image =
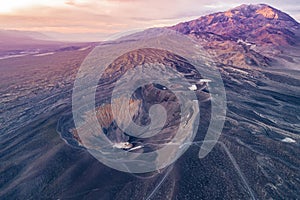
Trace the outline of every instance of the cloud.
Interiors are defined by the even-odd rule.
[[[244,3],[260,3],[260,1],[229,0],[225,2],[218,0],[174,0],[170,1],[164,0],[75,0],[56,1],[43,1],[45,4],[34,4],[23,8],[19,8],[13,12],[9,13],[0,13],[0,28],[9,29],[35,30],[38,31],[54,31],[66,33],[100,33],[107,34],[121,32],[130,30],[155,26],[162,26],[175,24],[179,22],[193,19],[212,12],[223,11]],[[287,0],[283,3],[279,1],[273,1],[269,0],[263,2],[271,5],[290,14],[297,19],[300,19],[299,13],[300,7],[292,0]],[[19,0],[10,0],[14,2]]]

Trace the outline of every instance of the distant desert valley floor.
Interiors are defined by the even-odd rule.
[[[114,41],[87,43],[70,43],[47,41],[36,39],[31,35],[21,35],[0,31],[0,37],[5,38],[0,46],[0,199],[130,199],[134,200],[149,199],[294,199],[300,198],[300,30],[300,24],[287,14],[267,5],[243,5],[224,12],[215,13],[169,27],[151,29],[129,35]],[[227,101],[227,111],[225,123],[219,142],[205,158],[198,159],[199,143],[195,142],[175,163],[159,171],[143,174],[130,174],[112,169],[99,162],[82,145],[75,128],[72,113],[72,91],[77,72],[83,61],[96,46],[109,46],[145,37],[150,33],[158,32],[162,29],[178,32],[198,42],[215,61],[224,83]],[[179,108],[174,96],[169,90],[160,85],[152,84],[140,88],[131,101],[131,109],[138,113],[134,122],[147,124],[149,120],[146,114],[152,104],[164,103],[167,98],[173,102],[167,109],[170,114],[166,126],[168,131],[153,139],[145,140],[130,137],[120,130],[112,118],[111,105],[105,100],[112,86],[113,81],[120,78],[127,70],[150,63],[158,63],[164,66],[170,66],[195,83],[201,79],[202,75],[196,73],[192,65],[182,57],[159,49],[147,48],[128,52],[114,61],[103,77],[105,81],[99,83],[98,91],[105,91],[97,99],[97,117],[110,140],[130,142],[129,148],[141,146],[136,152],[149,151],[159,147],[166,140],[170,139],[180,120],[180,116],[176,114]],[[195,141],[202,141],[208,128],[211,115],[211,102],[206,84],[196,86],[200,110],[200,121]],[[124,99],[117,99],[114,103],[118,106]]]

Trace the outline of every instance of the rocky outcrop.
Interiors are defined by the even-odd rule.
[[[263,4],[257,5],[243,5],[224,12],[220,12],[201,17],[195,20],[178,24],[169,28],[197,39],[207,50],[216,55],[215,58],[221,63],[227,65],[233,65],[247,68],[253,66],[266,67],[270,66],[273,59],[277,54],[282,53],[282,47],[295,45],[299,43],[299,38],[298,33],[300,29],[300,24],[287,14],[270,6]]]

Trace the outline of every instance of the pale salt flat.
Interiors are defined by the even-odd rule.
[[[282,142],[292,143],[296,143],[296,141],[294,139],[286,137],[287,138],[282,139]]]
[[[39,56],[37,57],[41,56],[45,56],[54,54],[54,52],[50,52],[46,53],[44,53],[33,55],[35,56]]]

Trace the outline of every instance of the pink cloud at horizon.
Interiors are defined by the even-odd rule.
[[[116,33],[124,32],[137,29],[143,29],[151,27],[172,25],[176,23],[193,19],[209,13],[226,10],[244,3],[251,4],[262,3],[258,1],[239,1],[233,0],[225,2],[214,0],[189,0],[191,1],[177,0],[170,1],[162,0],[154,0],[150,2],[145,0],[103,0],[99,1],[95,0],[46,0],[42,1],[32,0],[26,0],[20,1],[16,0],[6,1],[0,0],[2,6],[0,9],[0,29],[4,29],[27,30],[45,32],[55,32],[67,34],[101,34],[105,36]],[[292,0],[289,0],[283,3],[271,1],[266,1],[262,2],[270,5],[286,12],[297,20],[300,20],[300,6]]]

